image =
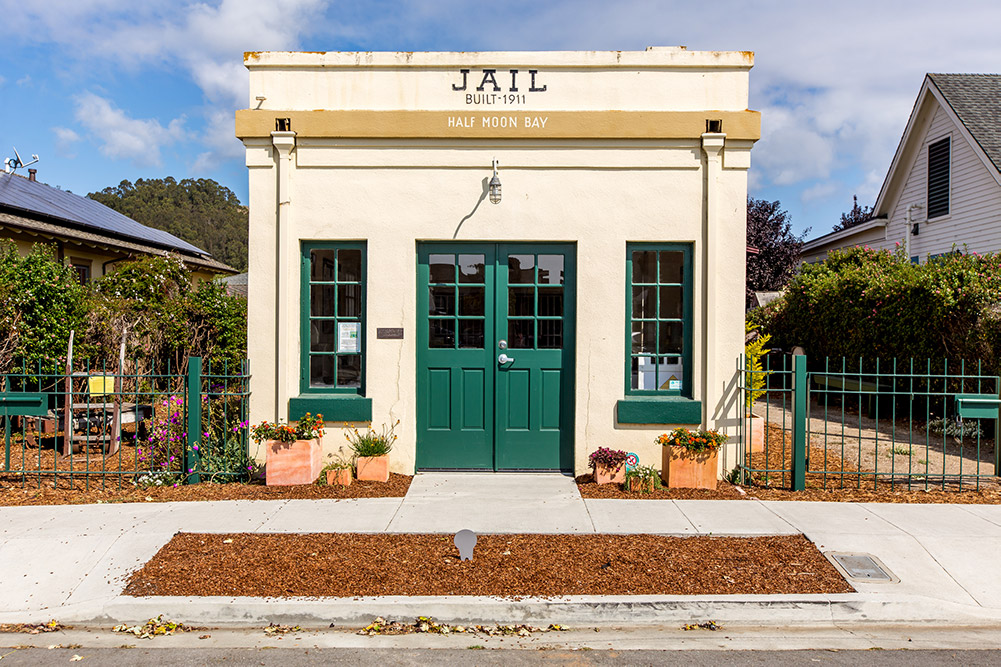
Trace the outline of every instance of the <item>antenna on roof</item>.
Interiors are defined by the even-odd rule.
[[[9,174],[16,172],[17,169],[37,163],[39,159],[38,155],[32,154],[32,161],[26,164],[22,160],[15,146],[13,148],[15,156],[14,158],[4,158],[4,171]]]

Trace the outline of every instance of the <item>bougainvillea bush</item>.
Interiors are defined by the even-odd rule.
[[[825,357],[872,360],[877,358],[907,363],[912,358],[922,365],[929,359],[936,361],[982,360],[993,375],[1001,368],[1001,255],[954,252],[921,264],[913,264],[899,247],[896,252],[859,247],[833,252],[825,262],[805,265],[789,284],[782,298],[750,314],[749,319],[772,336],[771,344],[786,349],[802,345],[812,362]]]

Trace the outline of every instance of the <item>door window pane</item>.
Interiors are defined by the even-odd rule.
[[[361,281],[361,249],[341,249],[337,251],[338,266],[337,275],[338,281],[353,282],[357,282]]]
[[[458,256],[459,264],[459,282],[464,283],[484,283],[485,279],[485,259],[484,255],[461,254]]]
[[[310,279],[313,281],[334,281],[335,273],[335,249],[313,249],[310,254]]]
[[[563,287],[538,287],[538,315],[545,317],[562,317],[563,313]]]
[[[534,349],[535,345],[534,336],[534,320],[508,319],[508,344],[511,349]]]
[[[455,288],[451,286],[431,286],[429,289],[429,314],[440,316],[450,316],[455,314]]]
[[[459,287],[459,314],[466,316],[481,316],[485,315],[484,298],[485,287]]]
[[[516,284],[533,283],[535,274],[534,268],[535,264],[535,256],[530,255],[509,255],[508,260],[508,266],[509,270],[508,279],[509,283]]]
[[[508,287],[508,312],[509,316],[531,316],[535,315],[534,299],[534,287]]]
[[[538,345],[539,349],[562,349],[562,341],[563,324],[562,320],[538,320]]]
[[[455,283],[455,256],[451,254],[431,254],[429,257],[430,282],[435,283]]]
[[[459,348],[471,348],[484,349],[484,320],[459,320]]]
[[[632,281],[635,285],[637,283],[654,284],[657,282],[657,253],[652,251],[634,251],[632,254],[632,271],[633,269]]]
[[[429,321],[429,347],[434,348],[455,348],[455,321],[451,319],[433,319]]]
[[[564,281],[564,259],[563,255],[538,255],[538,284],[563,285]]]

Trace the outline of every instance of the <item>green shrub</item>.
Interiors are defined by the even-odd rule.
[[[369,428],[363,433],[352,427],[350,432],[345,433],[345,437],[349,441],[351,449],[356,457],[373,457],[388,454],[391,450],[397,438],[394,428],[401,422],[398,420],[389,426],[383,425],[381,431],[375,431]]]
[[[17,364],[23,359],[29,368],[40,362],[46,370],[65,359],[70,331],[79,328],[83,317],[83,303],[85,290],[79,283],[75,271],[57,259],[51,246],[36,244],[28,255],[21,257],[15,244],[8,240],[0,240],[0,330],[0,349],[6,349],[5,359],[0,358],[0,363]]]
[[[912,264],[900,249],[895,253],[864,248],[852,248],[832,253],[826,262],[803,266],[801,272],[791,281],[781,299],[752,313],[748,318],[772,336],[772,343],[787,349],[797,345],[804,347],[810,360],[844,357],[850,360],[898,359],[898,364],[912,358],[923,365],[926,360],[983,360],[993,375],[1000,370],[998,351],[1001,340],[1001,256],[953,253],[923,264]]]

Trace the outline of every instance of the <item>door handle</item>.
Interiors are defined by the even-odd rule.
[[[498,363],[502,364],[506,364],[510,362],[514,362],[515,360],[514,358],[510,357],[507,354],[503,353],[498,356]]]

